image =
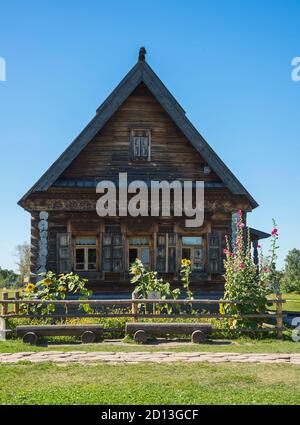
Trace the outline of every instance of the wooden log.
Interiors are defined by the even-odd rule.
[[[23,335],[23,342],[26,343],[33,345],[35,345],[37,343],[38,337],[36,333],[32,332],[28,332]]]
[[[143,330],[137,330],[134,334],[134,339],[136,343],[138,343],[142,344],[146,342],[147,340],[147,333]]]
[[[96,336],[94,332],[89,330],[88,331],[84,331],[81,336],[81,339],[82,343],[93,343],[95,340]]]
[[[199,330],[206,334],[212,333],[212,327],[210,324],[198,323],[131,323],[127,322],[125,329],[126,333],[130,335],[134,335],[138,331],[143,330],[147,335],[156,336],[164,336],[170,334],[186,334],[190,335],[194,332]]]
[[[201,330],[197,330],[193,332],[191,336],[191,341],[194,343],[204,343],[206,339],[205,337],[205,333]]]
[[[16,326],[16,333],[18,337],[23,337],[26,333],[31,332],[35,333],[38,337],[41,336],[82,336],[84,332],[91,332],[97,335],[103,335],[103,325],[44,325],[40,326],[30,325],[25,325],[23,326]]]

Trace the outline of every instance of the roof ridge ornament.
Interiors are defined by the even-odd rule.
[[[139,62],[144,62],[145,60],[145,56],[147,52],[146,51],[145,47],[141,47],[139,50],[139,54],[138,59]]]

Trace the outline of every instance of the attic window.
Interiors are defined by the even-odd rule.
[[[150,151],[151,143],[151,134],[149,129],[137,128],[131,130],[130,144],[131,146],[131,156],[132,160],[139,160],[150,161],[150,157],[151,153]]]

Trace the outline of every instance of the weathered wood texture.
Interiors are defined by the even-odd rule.
[[[26,325],[22,326],[16,326],[16,333],[18,337],[23,337],[26,333],[31,332],[35,333],[38,336],[80,336],[86,331],[90,331],[97,335],[103,335],[103,325],[44,325],[40,326],[30,325]]]
[[[201,180],[205,181],[220,182],[220,180],[214,173],[204,174],[203,169],[204,161],[199,154],[174,123],[162,107],[144,84],[140,84],[137,88],[128,98],[92,141],[84,149],[60,177],[60,179],[91,178],[116,180],[119,172],[128,172],[129,179],[141,179],[145,180],[162,179]],[[130,162],[130,127],[135,123],[150,126],[151,130],[151,161],[139,163]]]
[[[145,331],[147,335],[160,336],[164,336],[168,334],[184,334],[191,335],[195,331],[199,330],[207,334],[212,333],[212,327],[210,324],[198,323],[200,324],[194,323],[126,323],[125,330],[127,334],[132,335],[136,332],[140,330]]]

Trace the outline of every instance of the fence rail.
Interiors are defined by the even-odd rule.
[[[90,300],[41,300],[37,299],[31,300],[24,300],[20,299],[20,295],[17,291],[14,298],[9,298],[7,293],[3,293],[3,298],[0,302],[1,311],[0,318],[4,321],[9,318],[36,318],[40,319],[44,318],[63,319],[80,317],[99,318],[130,318],[134,321],[152,318],[156,319],[167,318],[185,319],[189,318],[204,319],[210,318],[221,319],[249,318],[254,319],[275,319],[277,325],[273,326],[269,325],[262,328],[236,328],[231,330],[241,332],[276,332],[278,340],[283,338],[283,315],[282,305],[286,302],[279,293],[276,299],[267,301],[268,305],[276,305],[276,312],[261,313],[241,314],[236,315],[215,313],[160,313],[155,311],[156,305],[218,305],[247,305],[252,304],[235,300],[226,300],[222,299],[216,300],[206,299],[180,300],[168,299],[142,299],[136,298],[136,294],[133,294],[132,299],[100,300],[96,299]],[[78,306],[84,304],[91,306],[131,306],[131,312],[119,312],[121,313],[111,312],[87,313],[82,312],[41,314],[20,312],[20,304],[29,305],[51,305]],[[153,306],[153,313],[146,312],[140,313],[138,308],[140,304],[149,305]],[[219,328],[213,328],[217,332],[225,329]],[[10,312],[8,305],[14,306]]]

